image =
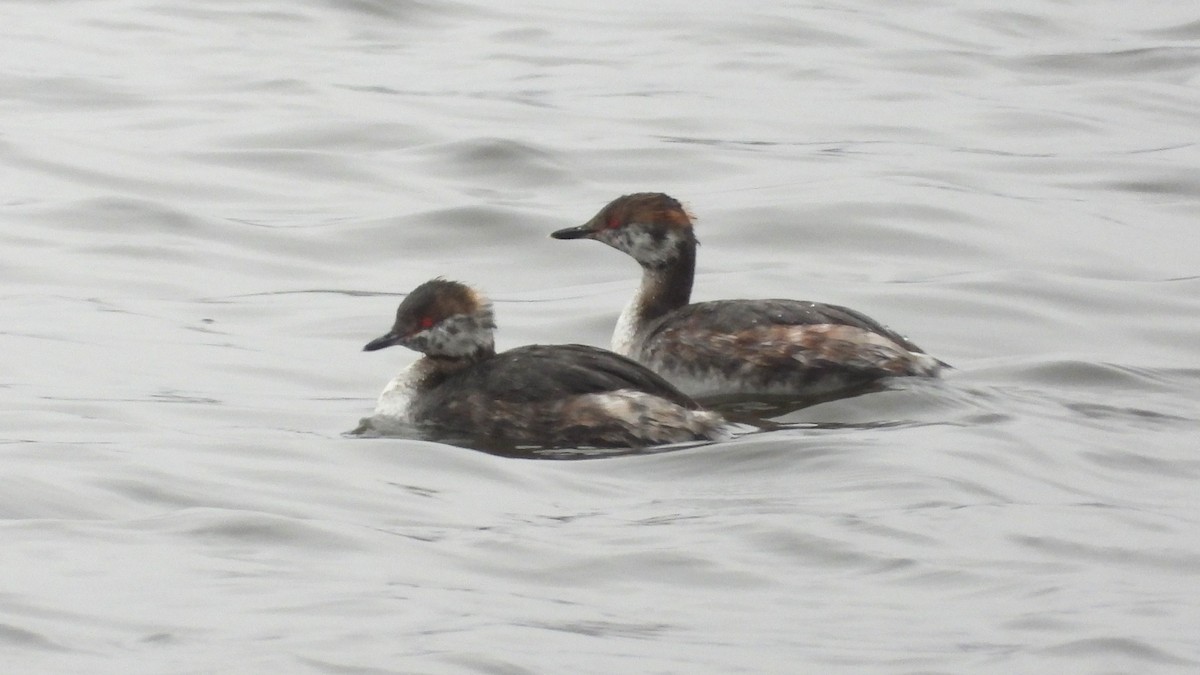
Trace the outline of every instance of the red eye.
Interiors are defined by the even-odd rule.
[[[615,215],[611,215],[608,219],[606,225],[608,229],[615,229],[619,227],[619,218]]]
[[[421,329],[428,329],[432,327],[435,323],[433,317],[429,316],[423,316],[419,321],[419,325]]]

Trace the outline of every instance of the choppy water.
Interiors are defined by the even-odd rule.
[[[1196,672],[1200,667],[1200,151],[1200,8],[1186,3],[1059,2],[783,4],[757,9],[720,3],[578,3],[523,7],[496,2],[2,2],[0,6],[0,266],[1,270],[0,648],[7,672],[572,673],[612,672],[1095,673]],[[473,282],[496,298],[502,348],[538,341],[603,343],[635,283],[634,263],[595,243],[549,241],[550,230],[582,222],[614,195],[659,189],[685,200],[700,217],[698,298],[787,296],[847,304],[884,320],[958,368],[947,377],[783,415],[781,429],[679,452],[575,462],[514,460],[424,441],[344,438],[411,353],[358,351],[387,327],[400,293],[437,274]]]

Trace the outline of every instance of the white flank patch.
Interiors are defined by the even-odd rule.
[[[925,375],[936,376],[942,369],[942,363],[937,359],[924,353],[909,352],[909,356],[923,369]]]
[[[619,390],[610,392],[580,395],[580,398],[594,402],[611,417],[622,419],[628,424],[633,424],[637,423],[637,417],[633,412],[632,404],[640,398],[645,402],[654,397],[648,394],[631,390]]]
[[[614,420],[619,422],[639,437],[656,442],[674,442],[686,440],[697,435],[713,437],[725,421],[718,413],[702,410],[690,410],[651,393],[636,390],[626,389],[602,393],[582,395],[578,398],[594,403]]]

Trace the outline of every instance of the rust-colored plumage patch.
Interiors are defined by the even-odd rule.
[[[734,334],[734,346],[745,359],[766,366],[789,358],[804,364],[814,364],[819,362],[849,364],[857,363],[861,366],[869,366],[896,374],[904,374],[909,368],[909,356],[906,350],[892,341],[875,333],[851,326],[830,324],[800,326],[762,326]]]
[[[686,328],[663,335],[672,341],[678,341],[682,350],[702,348],[713,356],[719,354],[742,368],[773,370],[812,367],[821,364],[839,364],[873,368],[896,374],[906,374],[911,367],[910,359],[905,349],[885,337],[857,327],[832,324],[798,325],[769,325],[757,326],[731,333],[695,332],[690,335],[699,341],[690,339]]]
[[[644,223],[662,223],[681,228],[692,227],[693,216],[679,201],[663,193],[638,193],[624,196],[610,203],[611,212],[605,215],[611,220],[613,219],[622,226],[633,222]]]
[[[487,304],[487,300],[475,290],[460,283],[437,278],[419,286],[402,302],[397,311],[396,327],[398,334],[409,335],[439,324],[450,317],[460,315],[471,315]]]

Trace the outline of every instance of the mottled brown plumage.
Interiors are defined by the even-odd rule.
[[[690,215],[678,201],[662,193],[636,193],[613,200],[582,226],[557,231],[551,236],[561,239],[589,238],[601,241],[632,256],[644,269],[640,288],[621,316],[613,337],[613,349],[646,365],[692,395],[761,394],[821,395],[858,387],[891,376],[936,375],[944,364],[929,356],[909,340],[863,314],[842,306],[782,299],[756,300],[727,300],[689,304],[694,279],[697,243]]]
[[[457,282],[435,279],[415,289],[399,306],[392,330],[363,347],[367,352],[398,344],[426,355],[394,379],[379,397],[372,429],[409,425],[437,432],[461,435],[488,446],[499,444],[550,447],[629,447],[717,438],[724,422],[718,414],[702,410],[695,402],[654,372],[630,359],[599,348],[581,345],[531,345],[496,354],[493,344],[494,321],[490,303],[477,292]]]

